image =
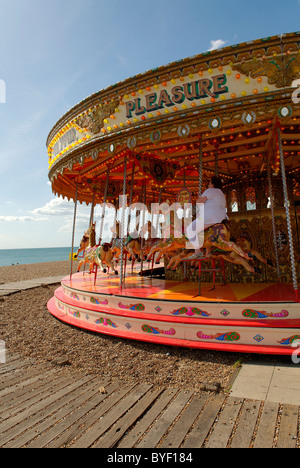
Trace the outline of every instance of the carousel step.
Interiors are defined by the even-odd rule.
[[[213,301],[207,302],[194,301],[174,300],[147,299],[139,297],[131,297],[124,294],[111,294],[87,291],[76,289],[62,283],[62,291],[66,301],[73,305],[77,305],[84,308],[91,308],[96,311],[111,310],[116,310],[118,314],[123,311],[127,315],[131,315],[140,312],[157,316],[161,319],[165,317],[189,319],[224,320],[227,322],[234,320],[251,323],[253,326],[292,327],[300,327],[299,304],[291,302],[262,303],[230,302]]]
[[[297,327],[291,326],[291,320],[280,321],[280,327],[277,322],[242,320],[234,320],[186,317],[163,316],[125,309],[118,309],[104,305],[96,310],[91,303],[85,303],[65,295],[63,288],[59,288],[49,303],[48,308],[52,315],[65,322],[75,326],[95,332],[112,336],[167,345],[194,348],[224,350],[231,352],[252,352],[272,354],[292,354],[295,349],[292,344],[300,338],[300,323]]]
[[[271,316],[260,319],[254,315],[254,311],[245,309],[244,315],[241,314],[239,319],[233,319],[229,318],[230,312],[224,316],[219,315],[217,319],[213,318],[213,311],[216,304],[206,304],[207,312],[202,311],[198,308],[184,305],[171,314],[164,314],[158,313],[159,309],[156,308],[156,313],[145,312],[146,308],[141,304],[137,303],[132,305],[132,301],[115,301],[115,296],[111,296],[105,300],[95,302],[95,299],[89,302],[86,298],[80,302],[78,297],[71,296],[66,295],[62,286],[55,291],[55,296],[60,303],[83,311],[97,313],[105,313],[114,316],[127,317],[139,319],[170,323],[204,325],[220,326],[220,324],[225,324],[230,327],[248,327],[271,328],[300,328],[300,319],[293,319],[285,318],[285,313],[280,313],[276,319]],[[230,304],[227,309],[234,308],[237,304]],[[109,303],[113,304],[111,307]]]

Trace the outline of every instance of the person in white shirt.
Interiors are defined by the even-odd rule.
[[[204,230],[214,225],[219,223],[228,218],[226,210],[226,198],[222,190],[223,184],[221,179],[215,176],[210,179],[208,188],[197,200],[197,204],[203,204],[203,209],[197,210],[197,214],[196,219],[186,228],[186,235],[195,250],[195,254],[188,259],[196,259],[202,257],[201,249],[204,239]],[[203,233],[200,240],[198,234]],[[209,250],[205,254],[210,255]]]

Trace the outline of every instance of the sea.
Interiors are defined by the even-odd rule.
[[[63,261],[68,260],[71,252],[71,247],[62,247],[60,248],[44,248],[22,249],[14,249],[0,250],[0,267],[21,264],[19,265],[59,261]],[[73,248],[75,252],[78,248]]]

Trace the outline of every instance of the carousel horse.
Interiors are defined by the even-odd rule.
[[[250,260],[257,260],[265,265],[274,266],[270,260],[266,260],[260,253],[255,250],[251,249],[251,244],[248,240],[243,237],[241,237],[235,240],[236,245],[242,249],[246,253],[247,253]],[[242,264],[246,269],[248,271],[252,273],[252,269],[247,262],[243,263],[240,257],[236,252],[232,251],[225,255],[221,255],[217,250],[216,252],[212,251],[212,256],[215,258],[222,258],[226,260],[231,263],[238,264]],[[181,263],[183,259],[188,259],[193,253],[189,250],[184,249],[172,257],[166,269],[171,269],[176,270],[177,266]],[[231,240],[233,243],[234,241],[232,238]]]
[[[236,243],[244,252],[248,253],[248,256],[253,260],[257,260],[262,263],[266,265],[273,266],[272,262],[271,261],[264,258],[260,253],[255,250],[252,249],[251,242],[247,239],[244,237],[240,237],[236,239]]]
[[[104,273],[106,273],[105,265],[113,270],[116,275],[118,275],[117,271],[114,264],[113,254],[109,246],[107,245],[96,246],[95,222],[93,223],[85,233],[80,243],[80,246],[74,257],[78,258],[79,252],[84,251],[84,257],[79,263],[77,271],[79,272],[83,264],[90,264],[89,273],[91,273],[93,269],[94,265],[101,268]]]
[[[176,270],[179,264],[185,259],[187,259],[194,254],[194,252],[190,250],[184,249],[182,250],[178,250],[175,255],[172,256],[167,266],[167,270]]]
[[[74,255],[74,258],[77,259],[80,253],[81,252],[93,247],[96,245],[96,227],[95,229],[96,224],[94,222],[93,225],[92,223],[86,232],[85,230],[85,232],[80,243],[79,247],[77,251]]]
[[[152,238],[152,225],[149,220],[142,228],[140,232],[140,237],[136,240],[134,245],[133,241],[129,242],[127,246],[127,250],[132,254],[135,254],[135,258],[139,258],[141,260],[147,260],[148,255],[152,247],[160,240],[155,237]],[[148,234],[146,239],[145,240],[146,234]]]
[[[183,233],[175,231],[175,228],[171,226],[171,217],[168,223],[162,231],[163,239],[155,239],[149,247],[148,256],[149,261],[154,255],[158,253],[156,259],[156,263],[159,263],[161,259],[167,252],[171,252],[175,250],[182,250],[183,246],[187,240],[186,237],[184,242],[178,245],[174,242],[174,248],[164,251],[164,249],[178,239],[182,240]],[[174,212],[173,214],[173,220],[174,218]]]
[[[212,226],[204,231],[204,238],[203,249],[209,249],[211,253],[214,257],[220,257],[230,262],[243,265],[246,270],[254,274],[255,270],[248,262],[250,259],[249,255],[245,252],[235,243],[230,240],[230,232],[226,221]],[[159,259],[167,253],[173,251],[186,249],[186,244],[189,240],[184,236],[177,238],[171,236],[166,243],[162,242],[152,248],[149,254],[149,256],[158,251],[159,253]],[[193,254],[193,252],[189,255],[187,251],[186,257],[178,258],[174,262],[178,261],[177,265],[185,258],[187,258]]]
[[[147,240],[142,248],[141,238],[134,239],[129,234],[124,241],[124,251],[128,254],[130,259],[134,262],[137,258],[140,262],[142,260],[146,260],[147,254],[156,239],[151,239],[151,222],[149,228],[149,223],[147,223],[147,227],[149,235]],[[121,240],[119,236],[119,226],[117,223],[116,230],[116,237],[113,239],[111,247],[112,251],[115,255],[118,260],[121,253],[121,244],[122,246]],[[145,231],[141,231],[141,235],[142,233]]]
[[[129,258],[133,259],[138,258],[140,258],[140,256],[142,252],[140,243],[138,239],[132,239],[129,235],[124,241],[124,245],[123,249],[125,253],[129,254]],[[111,245],[111,250],[116,260],[119,260],[120,258],[122,247],[122,239],[117,236],[112,240]]]
[[[119,260],[121,254],[122,242],[121,238],[120,237],[120,232],[119,234],[120,228],[119,223],[116,223],[116,229],[111,228],[111,230],[113,234],[113,238],[110,245],[112,253],[113,253],[115,260]],[[127,250],[125,249],[124,249],[125,251]]]
[[[124,244],[125,248],[129,254],[129,256],[133,261],[136,259],[140,261],[145,259],[145,258],[140,239],[132,239],[129,235]]]

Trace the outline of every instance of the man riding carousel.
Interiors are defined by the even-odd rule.
[[[204,231],[215,224],[223,223],[224,221],[228,221],[226,206],[226,199],[224,193],[222,192],[223,182],[219,177],[213,176],[209,183],[208,188],[197,200],[197,206],[196,219],[187,227],[186,232],[187,237],[195,250],[195,254],[188,258],[191,260],[203,258],[204,255],[201,251],[204,241]],[[206,247],[206,257],[210,256],[210,248]]]

